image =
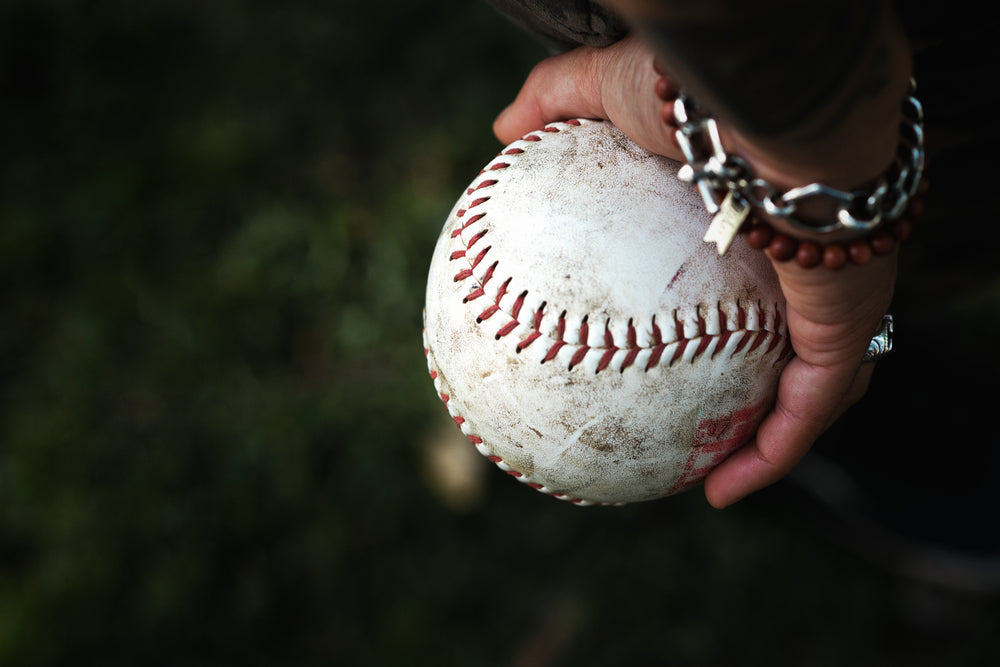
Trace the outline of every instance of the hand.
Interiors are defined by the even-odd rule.
[[[897,263],[895,250],[891,255],[873,258],[863,266],[848,265],[836,273],[823,268],[803,269],[794,262],[774,262],[786,300],[789,332],[796,355],[785,368],[780,378],[776,404],[761,424],[754,440],[737,451],[710,473],[705,482],[706,497],[713,506],[722,508],[780,479],[788,473],[824,431],[866,392],[874,365],[861,362],[871,337],[877,333],[892,297]]]
[[[723,508],[787,475],[818,438],[845,410],[864,396],[874,365],[861,363],[869,341],[876,334],[892,298],[896,269],[896,252],[884,257],[873,257],[864,266],[849,265],[840,270],[803,269],[794,262],[773,262],[787,303],[789,333],[796,355],[781,374],[776,404],[760,425],[755,439],[729,457],[708,476],[705,482],[705,496],[713,506]],[[514,102],[494,121],[494,132],[505,145],[553,121],[582,117],[610,120],[638,144],[650,151],[681,161],[681,153],[674,141],[670,113],[671,82],[653,69],[654,53],[632,36],[604,49],[585,47],[544,60],[533,69]],[[777,182],[790,188],[802,174],[798,170],[782,174],[781,160],[769,160],[767,153],[754,153],[755,146],[722,127],[723,140]]]
[[[543,60],[533,69],[515,100],[494,122],[493,130],[500,142],[506,145],[554,121],[582,118],[609,120],[640,146],[647,150],[679,161],[684,157],[673,139],[673,128],[663,122],[661,115],[664,104],[654,101],[651,94],[661,77],[653,68],[654,53],[635,37],[628,37],[606,48],[583,47]]]

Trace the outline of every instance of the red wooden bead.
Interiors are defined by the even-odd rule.
[[[677,87],[669,77],[661,76],[654,85],[654,89],[656,96],[663,100],[668,101],[676,99],[678,91]]]
[[[796,252],[795,257],[796,263],[803,268],[812,268],[820,264],[822,257],[821,249],[814,243],[806,241],[800,244]]]
[[[660,117],[662,122],[673,127],[677,125],[674,109],[674,104],[669,102],[663,104],[660,111]]]
[[[784,262],[789,260],[795,255],[797,248],[797,242],[785,234],[776,234],[768,246],[768,251],[775,260]]]
[[[870,245],[872,250],[876,255],[883,256],[890,254],[895,246],[895,239],[892,234],[884,230],[880,230],[873,233],[869,240]]]
[[[910,236],[912,232],[912,224],[906,217],[893,222],[892,231],[893,235],[897,241],[901,243],[907,240]]]
[[[747,233],[747,242],[749,246],[755,249],[761,250],[768,246],[774,235],[773,229],[768,224],[761,224],[752,226]]]
[[[847,251],[851,261],[855,264],[860,265],[864,265],[871,259],[872,253],[872,248],[865,239],[858,239],[848,244]]]
[[[831,270],[836,270],[842,268],[847,262],[848,257],[847,252],[843,246],[838,244],[833,244],[826,247],[823,252],[823,263],[825,267]]]

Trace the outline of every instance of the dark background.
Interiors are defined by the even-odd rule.
[[[913,581],[862,550],[794,485],[784,484],[719,513],[698,492],[634,507],[581,509],[527,490],[474,454],[448,420],[427,376],[420,340],[422,293],[431,250],[453,200],[499,148],[489,126],[544,51],[478,2],[72,2],[43,0],[0,5],[0,665],[512,665],[997,665],[998,597]],[[918,70],[932,132],[929,209],[904,253],[897,299],[897,352],[881,366],[868,397],[817,448],[844,461],[916,531],[982,546],[997,537],[995,425],[1000,292],[995,235],[995,132],[981,101],[995,57],[981,57],[976,22],[942,13],[917,22]]]

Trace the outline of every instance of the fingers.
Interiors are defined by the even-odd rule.
[[[505,145],[552,122],[576,118],[608,119],[640,146],[651,152],[680,160],[682,155],[675,142],[672,118],[672,100],[677,94],[676,87],[669,79],[654,70],[652,51],[637,38],[628,37],[606,48],[583,47],[542,61],[532,70],[513,103],[504,110],[493,123],[494,134]]]
[[[792,360],[782,374],[775,407],[760,425],[755,439],[728,458],[709,475],[705,482],[706,498],[714,507],[723,508],[777,481],[789,473],[824,431],[864,394],[870,381],[873,367],[870,363],[859,368],[851,363],[836,368],[813,366],[797,358]]]
[[[493,130],[500,142],[506,145],[533,131],[540,129],[550,122],[575,118],[607,118],[601,100],[600,89],[595,76],[597,72],[595,64],[598,49],[582,47],[570,52],[549,58],[541,62],[532,70],[513,103],[503,110],[494,122]]]

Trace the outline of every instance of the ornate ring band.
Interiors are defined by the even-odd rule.
[[[894,327],[893,318],[890,314],[886,314],[883,318],[879,332],[873,337],[863,358],[863,362],[868,363],[873,363],[882,359],[892,351]]]

